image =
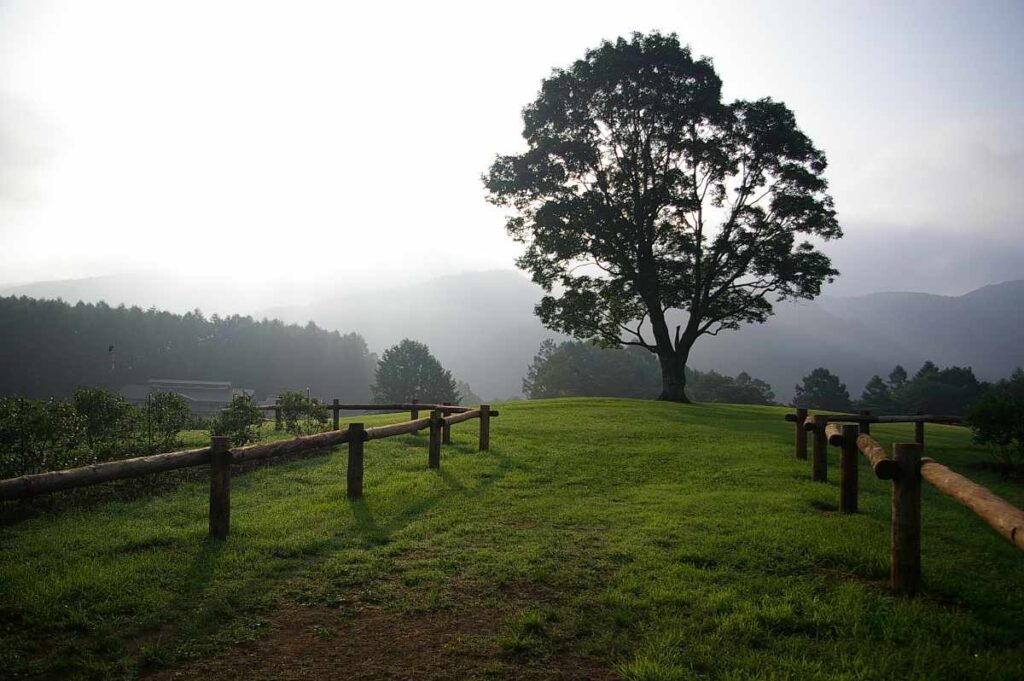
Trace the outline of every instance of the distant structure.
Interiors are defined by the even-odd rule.
[[[193,414],[203,416],[213,415],[229,405],[234,395],[254,395],[255,391],[251,389],[234,388],[230,382],[220,381],[203,381],[172,379],[150,379],[145,385],[137,384],[128,384],[121,389],[120,394],[129,402],[138,405],[145,405],[150,395],[162,392],[176,393],[187,401]]]

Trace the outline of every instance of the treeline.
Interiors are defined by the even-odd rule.
[[[359,402],[370,400],[376,359],[360,335],[325,331],[310,323],[303,327],[274,320],[257,321],[247,316],[205,317],[199,310],[182,315],[142,308],[31,299],[24,297],[0,297],[0,394],[40,398],[71,395],[80,385],[117,390],[129,383],[141,384],[153,378],[230,381],[235,387],[253,389],[260,398],[290,389],[307,390],[317,396]]]
[[[656,356],[642,348],[631,346],[621,349],[611,349],[580,341],[566,341],[559,344],[548,338],[541,345],[523,380],[523,391],[529,399],[594,396],[650,399],[659,394],[661,387],[660,369]],[[743,372],[735,377],[726,376],[713,371],[702,372],[686,368],[686,393],[690,399],[700,402],[763,404],[773,404],[775,399],[770,385]]]
[[[818,368],[803,378],[802,383],[796,386],[794,406],[840,411],[869,410],[876,414],[911,414],[919,412],[950,415],[964,415],[972,404],[1006,381],[994,386],[977,378],[970,367],[953,366],[941,368],[928,361],[911,377],[903,366],[897,365],[886,378],[876,375],[870,379],[859,399],[852,399],[845,385],[840,378],[825,368]],[[1010,380],[1024,380],[1019,369]]]

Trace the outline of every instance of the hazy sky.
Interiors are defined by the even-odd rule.
[[[844,275],[830,291],[838,294],[899,289],[959,293],[986,283],[1024,277],[1024,2],[553,2],[484,3],[126,2],[0,2],[0,283],[94,275],[129,269],[166,269],[192,274],[227,267],[233,281],[304,283],[327,277],[368,281],[510,266],[519,249],[505,236],[501,211],[486,204],[479,177],[496,154],[520,150],[521,111],[552,67],[565,66],[603,39],[650,29],[675,32],[698,53],[713,58],[728,98],[773,96],[793,107],[800,125],[828,155],[830,180],[846,238],[830,249]]]

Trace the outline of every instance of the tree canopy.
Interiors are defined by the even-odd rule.
[[[413,399],[434,403],[447,402],[456,403],[460,400],[457,385],[449,370],[444,369],[438,360],[431,355],[428,347],[423,343],[408,339],[404,340],[384,352],[375,372],[375,382],[372,388],[375,401],[380,403],[395,402],[405,402]]]
[[[540,95],[523,110],[526,152],[498,157],[484,178],[491,202],[512,210],[506,225],[511,236],[526,246],[517,264],[548,292],[535,309],[547,327],[610,346],[635,345],[659,356],[662,399],[685,401],[685,365],[695,340],[749,322],[764,322],[773,312],[772,300],[816,297],[823,282],[837,274],[831,263],[806,237],[828,240],[842,236],[824,178],[825,156],[797,126],[791,110],[770,98],[723,103],[720,80],[708,58],[694,59],[676,36],[654,33],[603,43],[566,69],[558,69],[542,83]],[[688,313],[687,321],[670,332],[667,314],[673,309]]]
[[[803,378],[802,383],[795,388],[794,406],[835,411],[852,411],[852,403],[846,387],[837,376],[825,368],[819,367]]]

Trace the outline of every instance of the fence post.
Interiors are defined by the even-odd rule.
[[[275,413],[275,431],[279,431],[282,430],[282,416],[280,404],[280,400],[279,398],[275,400],[274,415]]]
[[[870,421],[865,419],[858,422],[859,428],[859,432],[868,435],[870,434]],[[870,410],[861,410],[859,415],[870,418],[871,414]]]
[[[480,412],[479,451],[489,451],[489,426],[490,410],[489,405],[480,405]]]
[[[333,424],[333,430],[335,431],[339,430],[339,399],[335,398],[332,402]]]
[[[839,508],[841,513],[852,514],[858,511],[858,449],[857,445],[858,425],[842,425],[842,440],[840,466],[840,485]]]
[[[812,475],[812,481],[827,482],[827,449],[828,443],[826,431],[827,420],[827,416],[818,414],[814,416]]]
[[[451,425],[446,421],[442,421],[442,444],[451,444]],[[446,406],[451,406],[451,402],[444,402],[443,405]],[[442,416],[446,415],[443,411]]]
[[[348,428],[348,450],[347,473],[347,499],[354,500],[362,498],[363,476],[364,465],[363,461],[365,432],[363,423],[349,423]]]
[[[807,460],[807,432],[804,425],[807,415],[807,408],[796,408],[795,454],[797,459],[803,460]]]
[[[419,417],[419,411],[417,407],[413,407],[410,412],[410,420],[417,420]],[[411,402],[414,405],[419,403],[419,399],[412,399]]]
[[[925,425],[924,421],[916,421],[914,425],[915,427],[915,443],[921,445],[922,449],[923,449],[925,441]],[[918,416],[923,415],[923,412],[919,411],[917,413]]]
[[[229,533],[230,523],[230,498],[231,466],[230,438],[225,436],[213,436],[211,440],[209,515],[209,533],[211,537],[218,539],[225,539]]]
[[[912,597],[917,591],[920,581],[921,565],[920,547],[921,541],[921,483],[920,466],[922,447],[917,443],[896,443],[893,447],[893,456],[899,468],[893,482],[892,499],[891,560],[891,585],[894,592]]]
[[[441,447],[441,410],[433,410],[430,417],[428,457],[428,468],[436,469],[440,467]]]

